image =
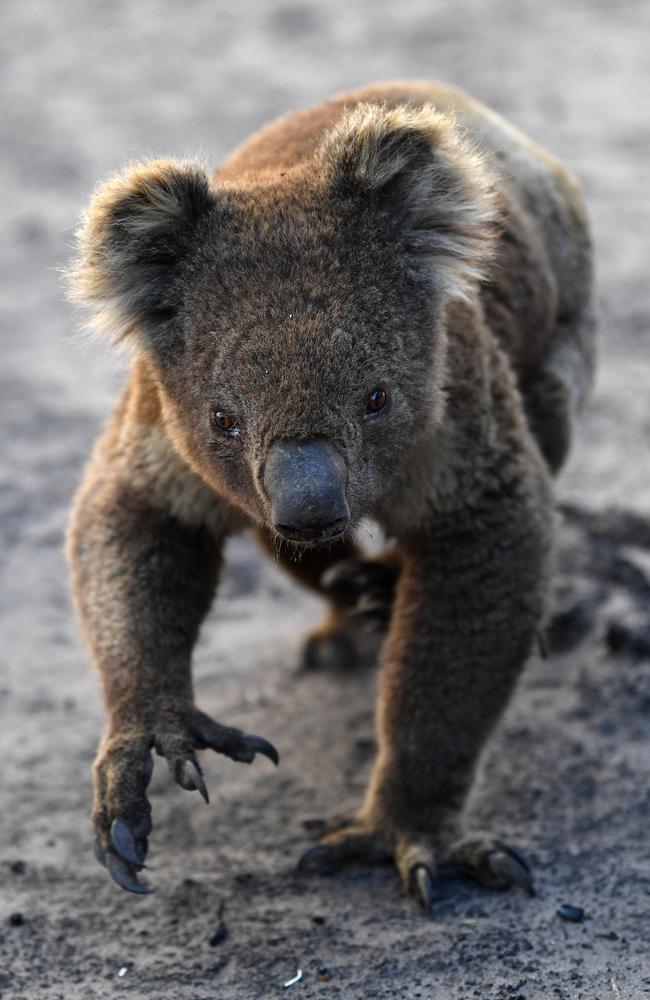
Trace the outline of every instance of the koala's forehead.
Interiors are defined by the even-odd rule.
[[[379,214],[366,205],[327,197],[316,189],[302,188],[288,191],[231,192],[211,215],[201,233],[194,265],[194,279],[199,282],[196,292],[200,302],[213,308],[246,310],[254,303],[259,310],[282,311],[290,300],[304,308],[349,310],[356,307],[368,309],[389,297],[403,292],[404,274],[395,240]]]
[[[201,367],[214,384],[224,387],[243,401],[253,393],[258,400],[264,398],[276,405],[293,397],[299,389],[302,398],[319,399],[338,397],[346,398],[368,379],[376,367],[379,376],[385,369],[387,359],[384,351],[378,351],[356,330],[329,325],[326,314],[308,316],[300,312],[287,312],[283,321],[269,326],[265,324],[237,325],[220,335],[215,330],[203,343]]]
[[[334,276],[339,285],[345,282],[350,270],[345,265],[349,254],[348,241],[342,227],[324,207],[320,212],[308,204],[280,202],[272,205],[253,201],[247,205],[234,204],[215,213],[202,233],[198,254],[199,294],[206,300],[216,300],[222,307],[235,306],[242,308],[245,302],[257,298],[261,304],[275,304],[288,294],[317,303]]]
[[[393,367],[392,360],[404,350],[404,332],[412,322],[412,302],[380,231],[334,206],[306,197],[292,200],[278,197],[260,202],[251,196],[245,201],[236,201],[214,217],[204,236],[194,274],[195,286],[190,304],[189,322],[203,367],[221,377],[226,371],[231,386],[273,386],[279,391],[298,380],[304,384],[313,383],[313,392],[327,393],[358,384],[365,371],[369,379]]]

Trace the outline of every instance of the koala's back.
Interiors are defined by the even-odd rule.
[[[347,111],[362,103],[379,103],[389,107],[430,105],[454,118],[465,136],[483,152],[489,162],[503,206],[504,228],[490,282],[483,287],[482,298],[490,326],[505,348],[522,384],[541,366],[567,369],[574,403],[579,405],[589,390],[593,372],[592,249],[586,213],[578,183],[554,157],[502,117],[454,87],[426,82],[398,81],[378,84],[339,95],[317,106],[292,113],[267,126],[234,151],[216,173],[220,182],[254,186],[309,182],[317,148],[324,133]]]

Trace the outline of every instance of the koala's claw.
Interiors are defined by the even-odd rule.
[[[261,737],[244,733],[237,729],[225,726],[216,722],[199,710],[195,708],[192,719],[192,729],[198,749],[210,748],[238,762],[251,763],[254,759],[257,753],[264,755],[277,766],[279,762],[279,755],[274,746],[267,740]]]
[[[536,894],[529,865],[521,853],[513,847],[488,836],[475,835],[468,837],[453,845],[449,850],[447,859],[450,864],[489,888],[500,890],[504,890],[516,885],[532,898]]]
[[[112,853],[108,853],[106,863],[108,872],[117,885],[127,891],[137,894],[148,894],[154,891],[152,888],[139,881],[134,866],[130,864],[117,855]]]
[[[301,856],[298,861],[297,868],[299,872],[326,874],[330,873],[333,869],[327,848],[323,845],[317,844],[306,850]]]
[[[145,850],[142,844],[138,844],[128,824],[121,818],[116,818],[111,825],[111,838],[112,844],[120,858],[130,864],[139,868],[147,867],[144,864]]]
[[[520,854],[512,848],[505,848],[488,856],[488,865],[495,878],[501,881],[506,888],[514,884],[518,885],[528,896],[532,897],[536,894],[528,864]]]
[[[412,868],[410,878],[411,886],[411,890],[416,896],[426,913],[431,913],[434,899],[434,886],[433,875],[430,869],[426,865],[418,864]]]
[[[209,802],[209,795],[202,772],[196,760],[188,758],[182,766],[181,772],[177,779],[179,785],[186,790],[191,791],[198,790],[207,805]]]
[[[137,877],[137,871],[146,867],[139,858],[144,856],[147,847],[139,847],[126,823],[118,819],[112,824],[111,833],[112,846],[120,853],[116,854],[111,850],[106,851],[97,838],[94,843],[94,851],[97,861],[108,870],[111,877],[121,888],[136,894],[149,894],[155,890],[140,882]],[[123,857],[128,854],[128,858]]]
[[[273,745],[264,738],[253,735],[242,734],[238,745],[234,752],[230,751],[228,754],[232,759],[240,762],[251,763],[254,759],[257,753],[264,755],[277,767],[279,763],[279,754]]]

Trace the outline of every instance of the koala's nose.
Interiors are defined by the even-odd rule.
[[[319,439],[305,442],[278,440],[271,446],[267,458],[264,475],[264,485],[272,504],[272,519],[275,530],[289,539],[297,541],[322,541],[335,537],[344,531],[349,521],[349,509],[346,497],[347,470],[342,456],[326,441]]]

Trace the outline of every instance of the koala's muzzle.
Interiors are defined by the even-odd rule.
[[[335,537],[344,531],[349,521],[349,509],[346,497],[347,470],[344,460],[332,445],[323,440],[301,442],[280,440],[273,444],[268,454],[264,476],[264,486],[272,504],[272,519],[275,530],[286,538],[296,541],[324,541]]]

